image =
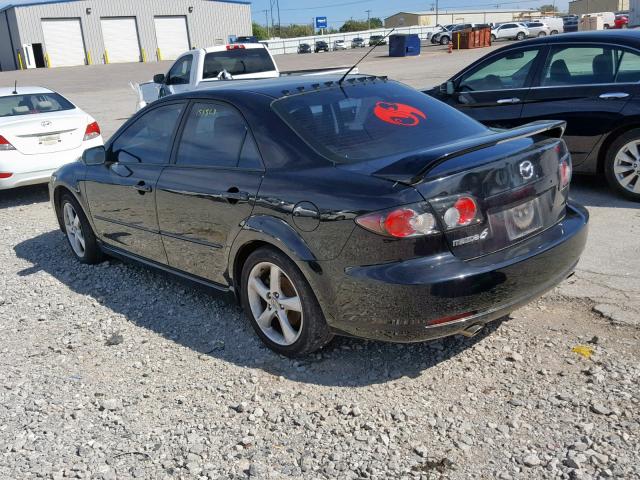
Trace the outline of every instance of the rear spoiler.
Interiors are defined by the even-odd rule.
[[[401,159],[373,173],[374,176],[389,180],[411,185],[418,183],[429,170],[446,161],[472,152],[514,140],[541,135],[551,138],[561,138],[566,127],[566,121],[538,121],[504,131],[497,131],[491,134],[471,137],[456,142],[434,147]]]

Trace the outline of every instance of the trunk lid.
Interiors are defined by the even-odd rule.
[[[374,174],[399,182],[404,171],[404,181],[413,185],[429,203],[437,218],[451,251],[462,259],[473,259],[512,246],[551,227],[564,218],[569,189],[563,176],[563,162],[570,166],[569,155],[561,136],[565,126],[562,122],[544,122],[498,133],[494,136],[466,139],[455,149],[448,148],[446,155],[441,152],[425,152],[382,169]],[[460,215],[455,205],[465,206],[465,201],[467,206],[475,204],[475,217],[467,224],[455,224],[454,220]]]
[[[0,123],[0,134],[6,138],[19,152],[28,155],[34,154],[51,153],[75,149],[81,146],[89,119],[87,115],[77,110],[61,112],[53,112],[49,114],[44,114],[4,117]]]

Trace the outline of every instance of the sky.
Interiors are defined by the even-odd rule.
[[[326,16],[331,27],[339,28],[347,19],[366,19],[368,9],[371,16],[384,18],[400,11],[419,11],[430,10],[435,4],[435,0],[345,0],[341,2],[337,0],[279,0],[280,8],[280,18],[282,24],[297,23],[311,23],[312,18],[319,16]],[[490,10],[499,5],[499,8],[527,9],[539,7],[540,5],[553,3],[553,0],[439,0],[439,9],[471,9]],[[269,10],[271,2],[277,0],[251,0],[253,20],[265,24],[265,10]],[[9,4],[30,3],[38,0],[0,0],[0,8]],[[562,10],[566,11],[568,0],[556,0],[556,5]],[[277,16],[274,6],[274,18],[277,24]],[[110,0],[100,0],[106,2]]]

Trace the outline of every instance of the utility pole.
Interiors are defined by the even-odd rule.
[[[438,0],[435,1],[435,5],[436,23],[436,27],[439,23],[439,18],[438,20],[439,14],[439,9]]]
[[[371,10],[366,10],[367,16],[368,30],[371,30],[371,26],[370,17]]]
[[[271,38],[270,33],[269,22],[268,15],[269,11],[270,10],[266,9],[262,11],[265,13],[266,26],[267,30],[267,37],[270,38]]]

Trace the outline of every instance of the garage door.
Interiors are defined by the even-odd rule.
[[[173,17],[154,17],[157,42],[158,47],[162,60],[171,60],[175,59],[184,52],[190,49],[188,35],[186,17],[182,16],[177,16]]]
[[[85,65],[85,51],[80,19],[57,19],[55,20],[43,20],[41,21],[46,51],[48,55],[51,68],[55,67],[81,65]]]
[[[123,18],[105,18],[101,19],[101,26],[105,48],[110,63],[137,62],[141,59],[137,27],[135,18]]]

